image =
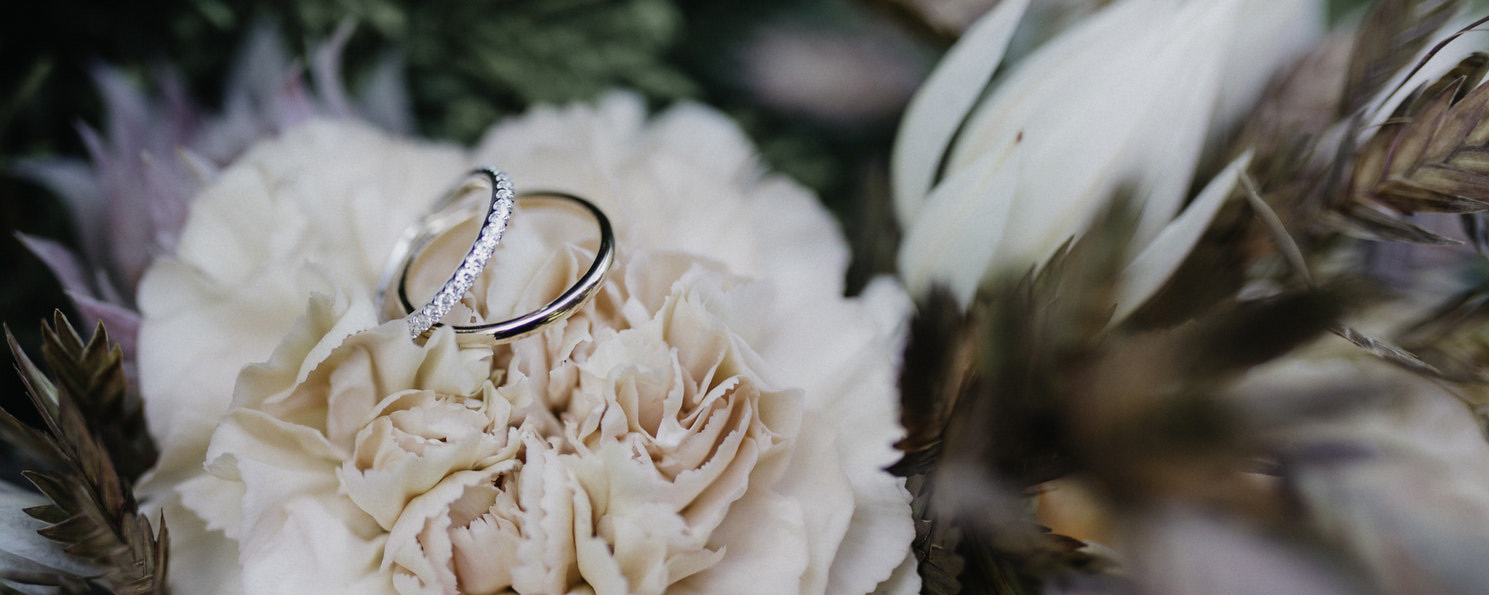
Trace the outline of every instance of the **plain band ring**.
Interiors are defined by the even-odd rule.
[[[563,200],[583,208],[595,218],[600,230],[600,240],[594,262],[578,281],[556,298],[538,310],[504,321],[475,325],[451,325],[461,343],[499,344],[527,336],[571,315],[588,302],[599,289],[614,262],[614,236],[609,220],[600,209],[588,201],[572,194],[556,191],[531,191],[515,196],[521,201],[548,199]],[[408,275],[416,256],[438,235],[470,217],[442,217],[437,214],[412,228],[400,250],[395,251],[388,277],[396,276],[398,315],[415,310],[407,292]],[[424,308],[408,316],[411,335],[418,338],[433,328],[444,326],[438,319],[420,315]],[[436,212],[448,205],[447,201],[435,206]],[[467,285],[454,298],[451,305],[463,295]],[[444,293],[437,293],[432,303],[436,303]],[[386,282],[380,295],[385,295],[389,286]],[[462,260],[462,268],[457,268],[457,277],[465,268]],[[447,308],[440,316],[449,313]]]

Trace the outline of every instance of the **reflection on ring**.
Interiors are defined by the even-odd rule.
[[[407,292],[409,273],[417,257],[437,237],[472,218],[472,213],[449,209],[469,183],[456,188],[434,205],[430,214],[408,229],[393,250],[379,287],[380,310],[389,318],[404,317],[414,340],[420,340],[435,328],[446,325],[439,322],[468,291],[482,271],[510,219],[514,201],[559,201],[580,207],[595,218],[600,230],[600,240],[594,262],[578,281],[549,303],[534,311],[504,321],[472,325],[451,325],[461,344],[499,344],[529,335],[576,312],[597,292],[614,261],[614,238],[609,220],[600,209],[585,199],[568,193],[553,191],[532,191],[513,196],[510,182],[504,174],[488,167],[471,171],[471,176],[486,177],[492,188],[487,214],[476,240],[453,274],[424,306],[416,309]],[[397,298],[390,300],[388,294],[396,283]]]

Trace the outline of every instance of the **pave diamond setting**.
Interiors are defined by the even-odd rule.
[[[417,339],[438,323],[467,293],[481,273],[501,239],[512,215],[515,199],[513,187],[509,177],[502,171],[484,169],[477,172],[490,176],[492,183],[491,197],[478,237],[451,276],[428,303],[405,318],[412,337]]]

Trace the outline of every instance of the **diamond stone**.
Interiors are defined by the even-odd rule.
[[[504,172],[489,170],[493,175],[493,185],[490,204],[476,240],[450,278],[433,298],[415,313],[410,314],[405,318],[415,339],[439,322],[466,293],[480,275],[502,237],[513,211],[515,198],[512,182]]]

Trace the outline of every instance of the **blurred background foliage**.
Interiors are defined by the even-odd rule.
[[[401,62],[420,135],[469,143],[491,124],[532,104],[587,100],[614,86],[638,89],[659,106],[679,100],[703,101],[732,114],[756,141],[767,164],[813,188],[843,221],[858,256],[849,284],[853,288],[891,261],[893,243],[875,239],[896,232],[884,208],[887,157],[899,111],[916,85],[965,22],[995,0],[759,0],[740,2],[664,0],[513,0],[418,2],[411,0],[177,0],[101,2],[69,1],[0,3],[0,224],[6,232],[0,242],[5,282],[0,288],[0,315],[27,348],[38,343],[38,321],[69,304],[47,270],[14,239],[15,232],[73,240],[61,202],[42,189],[9,173],[17,157],[84,155],[77,124],[100,125],[102,106],[89,71],[99,63],[118,67],[146,88],[161,69],[175,69],[196,99],[211,111],[220,105],[224,77],[248,31],[261,22],[279,29],[291,55],[305,56],[310,45],[326,39],[346,20],[357,26],[346,49],[344,71],[350,89],[359,88],[373,64],[391,55]],[[0,381],[0,406],[21,395],[16,376],[6,371]],[[1346,15],[1369,0],[1329,0],[1334,15]],[[1044,0],[1087,9],[1107,0]]]

